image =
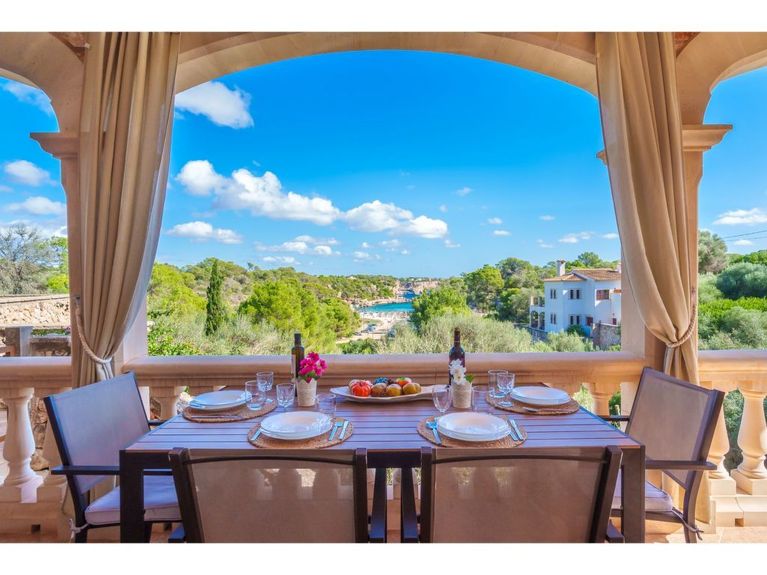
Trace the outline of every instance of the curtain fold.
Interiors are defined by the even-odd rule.
[[[176,68],[180,42],[179,33],[115,32],[89,34],[80,125],[80,165],[82,292],[78,294],[76,314],[83,351],[75,383],[78,387],[113,376],[112,358],[136,316],[147,289],[159,237],[168,171]]]
[[[601,118],[612,193],[625,261],[623,275],[633,294],[642,320],[649,331],[667,345],[663,370],[672,375],[698,384],[696,324],[697,255],[690,250],[689,233],[697,234],[697,229],[690,229],[690,222],[695,222],[695,214],[689,214],[685,190],[681,117],[676,85],[675,54],[671,33],[596,33],[597,72]]]

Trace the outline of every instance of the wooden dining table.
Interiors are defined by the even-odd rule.
[[[622,493],[623,511],[621,526],[626,542],[644,542],[645,460],[644,446],[584,408],[573,414],[561,415],[514,414],[491,407],[480,398],[478,409],[506,416],[511,415],[527,434],[527,440],[515,449],[538,448],[557,448],[581,446],[618,446],[622,451]],[[169,469],[168,453],[174,448],[241,449],[258,449],[247,442],[247,433],[260,419],[223,423],[194,423],[178,415],[152,430],[120,453],[121,511],[121,542],[144,542],[143,501],[143,476],[146,470]],[[353,425],[353,434],[342,443],[327,449],[346,449],[365,448],[368,453],[369,468],[411,468],[420,466],[420,449],[434,445],[419,434],[416,428],[419,421],[426,417],[438,414],[431,401],[417,401],[384,405],[340,400],[337,404],[336,415],[350,420]]]

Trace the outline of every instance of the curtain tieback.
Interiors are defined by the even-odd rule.
[[[680,339],[676,342],[667,344],[667,349],[675,349],[681,346],[691,338],[697,324],[697,297],[696,288],[691,288],[691,318],[688,327]]]
[[[86,340],[84,334],[81,309],[80,296],[75,296],[75,304],[76,308],[75,313],[76,322],[78,337],[83,349],[91,360],[98,364],[105,365],[111,363],[113,357],[105,358],[100,358],[92,349]]]

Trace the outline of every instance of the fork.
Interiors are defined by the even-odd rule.
[[[332,441],[333,440],[336,433],[340,428],[342,424],[342,422],[340,421],[336,421],[333,426],[332,430],[328,439],[328,441]]]
[[[426,421],[426,427],[432,431],[435,440],[438,445],[441,445],[442,443],[440,436],[437,429],[437,425],[436,421],[432,420],[433,421]]]

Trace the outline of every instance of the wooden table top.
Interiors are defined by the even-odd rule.
[[[346,441],[328,449],[344,449],[365,448],[369,451],[417,451],[432,444],[418,434],[416,426],[421,419],[438,414],[431,401],[422,400],[388,405],[360,403],[343,400],[337,403],[336,415],[347,418],[354,424],[353,434]],[[638,448],[639,444],[614,427],[583,408],[571,415],[545,416],[512,413],[492,408],[483,402],[479,409],[503,416],[512,415],[516,421],[528,433],[528,438],[519,448],[594,446],[617,446],[625,449]],[[247,433],[260,419],[226,423],[192,423],[179,415],[152,431],[128,448],[128,452],[143,451],[168,451],[174,448],[257,449],[246,440]]]

